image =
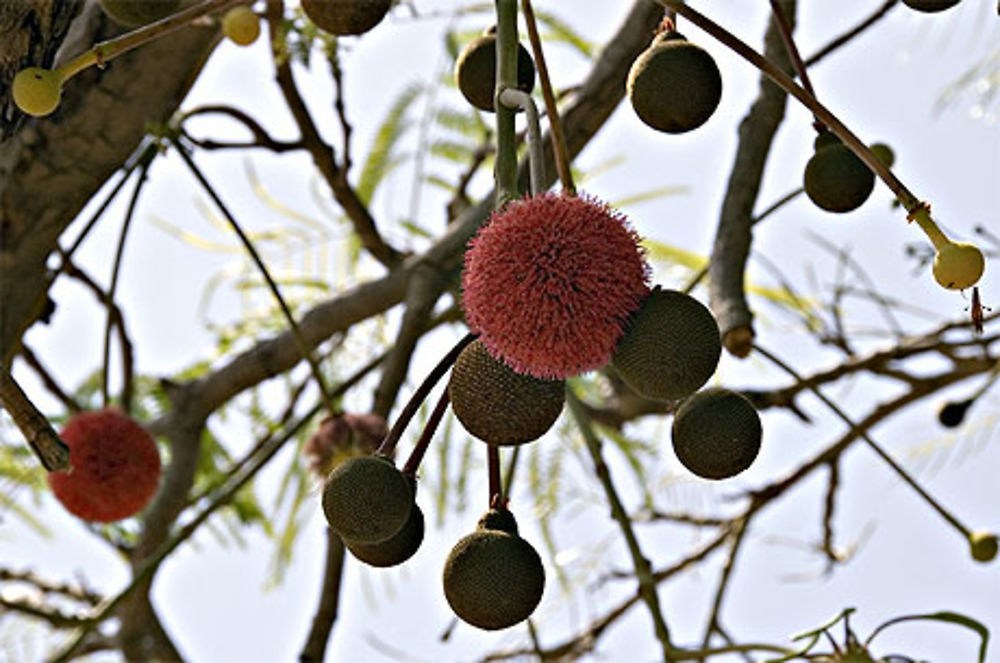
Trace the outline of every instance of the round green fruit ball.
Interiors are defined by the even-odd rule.
[[[651,44],[632,64],[626,83],[627,95],[638,117],[647,125],[659,131],[675,134],[687,132],[703,125],[714,112],[721,99],[722,81],[720,72],[712,56],[702,48],[690,42],[677,32],[666,32],[656,36]]]
[[[230,40],[239,46],[248,46],[256,41],[261,31],[259,18],[249,6],[241,5],[230,9],[224,14],[221,23],[222,34]]]
[[[384,19],[392,5],[392,0],[301,0],[302,10],[317,27],[331,34],[344,36],[351,35],[359,35],[369,31]]]
[[[519,536],[504,529],[492,529],[481,524],[476,531],[460,540],[453,548],[446,562],[443,573],[443,584],[446,599],[457,616],[467,623],[485,630],[498,630],[518,624],[529,617],[540,602],[544,590],[545,574],[540,556],[530,544]]]
[[[128,27],[136,27],[160,20],[176,12],[182,4],[182,0],[100,0],[101,7],[110,18],[121,25]]]
[[[931,13],[943,11],[956,6],[961,0],[903,0],[903,4],[915,10],[927,13]]]
[[[612,357],[612,364],[629,387],[644,397],[656,400],[668,400],[686,397],[698,390],[715,372],[721,353],[720,331],[715,319],[705,306],[689,295],[673,290],[664,290],[656,287],[646,298],[630,319],[625,333],[620,340]]]
[[[422,511],[418,505],[414,504],[411,510],[410,515],[400,531],[385,541],[374,543],[359,543],[345,540],[345,545],[355,558],[370,566],[384,568],[400,565],[412,557],[418,550],[424,537],[425,529],[425,523]]]
[[[895,161],[895,154],[891,147],[884,143],[875,143],[870,146],[870,150],[879,161],[888,168],[891,168]]]
[[[827,211],[838,213],[845,213],[860,207],[867,199],[874,188],[875,176],[868,166],[849,149],[838,141],[820,140],[831,134],[821,134],[816,143],[816,150],[808,162],[804,174],[804,188],[809,198],[818,206]]]
[[[61,79],[55,71],[37,67],[30,67],[19,71],[12,81],[11,91],[14,102],[21,111],[33,116],[44,116],[53,112],[59,106],[61,95]]]
[[[496,34],[489,30],[465,46],[456,61],[454,74],[457,86],[469,103],[483,111],[494,112],[494,95],[496,79]],[[530,93],[534,87],[535,69],[532,57],[525,47],[519,43],[517,65],[517,89]]]
[[[986,563],[992,561],[997,555],[1000,545],[997,535],[989,532],[979,531],[973,533],[969,536],[970,550],[973,559],[979,562]]]
[[[352,457],[336,467],[330,474],[324,487],[322,502],[324,513],[330,526],[346,540],[363,544],[373,544],[388,540],[399,532],[407,522],[414,505],[414,492],[410,483],[388,458],[377,456]]]
[[[758,413],[749,400],[740,394],[724,388],[708,388],[687,399],[675,413],[672,428],[672,441],[674,450],[681,463],[693,473],[703,478],[716,480],[733,477],[748,468],[756,458],[761,445],[762,427]]]
[[[933,263],[932,271],[936,281],[944,288],[958,290],[969,288],[976,284],[981,277],[985,266],[984,256],[978,247],[970,243],[962,242],[949,242],[937,250]]]
[[[518,373],[499,360],[491,356],[483,343],[477,339],[461,352],[452,369],[448,387],[452,407],[456,416],[468,432],[487,443],[500,446],[517,445],[532,441],[544,435],[554,424],[561,413],[565,398],[565,380],[548,380]]]

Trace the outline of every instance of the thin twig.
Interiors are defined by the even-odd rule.
[[[116,308],[113,304],[120,274],[126,239],[133,220],[138,201],[147,179],[150,161],[145,161],[141,167],[133,193],[129,201],[117,244],[112,268],[110,284],[105,293],[105,306],[107,311],[103,343],[101,392],[103,406],[108,407],[110,403],[110,350],[112,329],[116,315]],[[126,414],[130,412],[131,396],[131,388],[123,390],[122,409]],[[131,386],[132,380],[130,376],[124,380],[124,384]]]
[[[564,195],[575,196],[576,190],[573,180],[568,151],[557,104],[549,74],[531,0],[521,0],[521,5],[543,97],[550,128],[551,139],[556,167]]]
[[[272,59],[274,63],[277,83],[302,137],[302,141],[318,170],[330,188],[334,197],[349,219],[362,244],[376,260],[388,267],[398,264],[404,256],[386,243],[379,232],[374,218],[348,182],[346,172],[337,162],[332,147],[323,140],[297,87],[289,58],[281,49],[286,37],[283,26],[284,16],[284,0],[268,0],[266,14],[271,40]]]
[[[403,474],[415,476],[417,471],[450,402],[449,390],[445,388],[442,392],[424,427],[422,432],[402,469]]]
[[[676,660],[670,634],[660,606],[655,580],[649,561],[643,553],[630,520],[618,495],[601,450],[602,442],[591,426],[587,418],[586,412],[573,390],[568,388],[566,392],[567,404],[585,442],[588,451],[594,464],[595,473],[601,483],[611,510],[612,517],[618,524],[629,550],[639,587],[639,592],[648,609],[653,622],[656,636],[661,645],[664,661],[671,662]]]
[[[83,408],[80,403],[63,389],[29,346],[22,342],[20,350],[20,356],[25,362],[36,374],[50,393],[65,406],[69,412],[74,413],[82,412]]]
[[[332,397],[313,354],[278,287],[252,242],[243,230],[217,192],[194,162],[183,145],[176,138],[172,141],[179,155],[221,212],[242,243],[268,285],[284,316],[295,338],[302,356],[307,362],[329,412],[334,415],[336,409]]]
[[[810,390],[859,437],[864,440],[873,451],[902,479],[953,527],[968,539],[972,531],[947,510],[912,478],[908,472],[903,468],[871,438],[866,429],[860,427],[835,403],[823,394],[817,387],[811,386]],[[759,344],[755,344],[754,349],[759,353],[791,376],[797,381],[801,382],[802,378],[795,370],[773,353],[763,348]]]
[[[204,105],[186,112],[181,116],[178,123],[182,128],[185,138],[202,149],[214,150],[231,148],[244,149],[256,147],[262,147],[279,154],[288,151],[304,149],[306,145],[301,141],[281,141],[274,138],[265,130],[259,122],[247,113],[234,107],[225,105]],[[225,115],[239,122],[251,132],[254,140],[241,142],[221,142],[208,139],[198,139],[183,129],[183,125],[192,118],[210,114],[218,114]]]
[[[451,350],[442,357],[413,394],[398,416],[393,426],[384,440],[376,451],[377,455],[391,456],[402,434],[412,418],[416,413],[432,388],[449,369],[463,349],[476,338],[476,334],[468,333],[453,346]]]

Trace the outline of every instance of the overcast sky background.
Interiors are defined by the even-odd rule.
[[[860,635],[895,615],[948,609],[968,614],[1000,631],[1000,563],[981,565],[969,559],[966,543],[865,448],[857,444],[844,460],[836,523],[838,545],[862,543],[852,562],[823,577],[823,560],[802,546],[818,541],[824,482],[819,476],[766,513],[752,532],[728,595],[723,621],[738,640],[783,643],[852,605],[859,609],[853,623]],[[970,239],[976,223],[998,230],[996,189],[1000,158],[996,105],[980,105],[983,81],[936,111],[944,90],[997,48],[1000,25],[993,0],[964,0],[958,8],[935,16],[897,8],[874,28],[810,72],[819,97],[867,142],[886,141],[897,151],[897,174],[917,195],[932,202],[936,216],[955,239]],[[296,661],[316,604],[324,553],[324,522],[316,499],[287,577],[279,587],[265,588],[274,545],[257,531],[247,531],[245,547],[221,546],[206,530],[182,547],[160,570],[154,590],[157,609],[178,647],[192,663]],[[721,107],[705,126],[685,136],[662,136],[645,127],[624,103],[575,164],[586,173],[619,156],[624,162],[582,183],[581,189],[611,202],[663,186],[685,187],[684,193],[622,208],[641,235],[707,255],[736,144],[736,126],[757,93],[758,75],[748,65],[683,20],[679,29],[714,55],[725,79]],[[207,199],[174,155],[157,161],[130,236],[119,293],[143,374],[166,375],[212,355],[212,340],[198,307],[207,281],[238,262],[238,254],[196,249],[164,231],[161,221],[235,248],[226,231],[209,226],[201,207]],[[440,571],[450,546],[474,527],[486,495],[482,488],[466,511],[429,530],[422,549],[402,568],[378,572],[349,561],[328,661],[472,661],[500,646],[525,641],[524,627],[488,634],[460,624],[446,643],[439,638],[453,619],[440,589]],[[890,206],[891,194],[879,183],[869,202],[850,216],[829,215],[800,198],[758,228],[754,250],[780,267],[804,294],[827,297],[836,262],[808,236],[812,232],[849,251],[885,293],[952,319],[964,316],[962,296],[942,291],[904,255],[905,244],[926,239]],[[935,426],[940,396],[918,404],[874,431],[876,438],[919,475],[933,494],[971,526],[1000,532],[1000,449],[994,432],[998,399],[991,393],[978,404],[957,436]],[[450,67],[441,37],[448,18],[415,18],[402,7],[364,38],[352,40],[343,63],[355,161],[360,163],[379,123],[403,84],[428,84]],[[764,413],[764,447],[753,468],[732,481],[711,485],[687,475],[669,452],[668,419],[627,430],[662,442],[664,450],[653,471],[665,478],[653,491],[661,507],[708,509],[740,490],[772,480],[844,432],[813,398],[800,401],[817,423],[805,428],[786,412]],[[0,558],[10,568],[31,568],[53,579],[79,575],[109,594],[127,582],[127,568],[47,496],[39,510],[54,536],[43,539],[9,516],[0,520]],[[249,160],[270,192],[295,209],[322,221],[325,212],[312,195],[318,181],[307,158],[250,153],[199,154],[196,158],[243,221],[259,231],[289,223],[260,202],[246,178],[244,163]],[[184,106],[224,102],[252,112],[279,138],[295,134],[274,86],[264,40],[247,49],[221,44]],[[99,363],[104,317],[89,294],[63,279],[53,291],[59,308],[51,327],[35,326],[26,339],[65,384],[73,387]],[[556,539],[568,574],[580,574],[595,548],[618,570],[631,566],[586,462],[567,465],[573,484],[593,505],[559,515]],[[567,603],[548,558],[549,583],[537,617],[543,644],[553,644],[635,590],[629,580],[597,584],[592,574]],[[759,209],[798,186],[812,147],[811,116],[791,101],[765,173]],[[893,628],[876,641],[876,654],[900,653],[940,663],[972,662],[979,643],[974,635],[956,627],[920,624]],[[722,556],[659,592],[677,644],[692,645],[699,638]],[[841,359],[802,333],[787,316],[755,298],[759,340],[805,373]],[[797,42],[806,56],[868,14],[876,2],[801,2]],[[591,41],[600,45],[615,31],[630,2],[536,0],[536,9],[553,12]],[[647,612],[639,606],[602,638],[597,651],[608,660],[656,661],[657,647]],[[692,3],[759,49],[767,15],[765,2],[721,0]],[[380,191],[371,207],[393,241],[422,245],[389,224],[409,215],[413,171],[404,166]],[[701,540],[689,527],[639,526],[645,553],[662,569]],[[331,142],[340,145],[326,69],[318,61],[311,72],[298,71],[300,84]],[[105,280],[124,208],[125,196],[81,250],[80,261]],[[785,378],[754,357],[742,362],[724,356],[715,380],[731,387],[787,384]],[[860,415],[893,390],[865,378],[827,391],[851,412]],[[588,63],[565,45],[546,50],[557,88],[581,80]],[[42,636],[0,625],[0,661],[29,661]],[[411,376],[419,380],[461,329],[444,329],[420,345]],[[333,240],[327,254],[271,258],[277,266],[331,270],[343,244]],[[213,322],[232,322],[242,311],[240,297],[223,285],[207,309]],[[442,198],[428,190],[420,199],[418,223],[435,233],[443,227]],[[289,458],[286,451],[258,481],[258,493],[266,505]],[[527,495],[513,507],[524,536],[541,547]],[[211,425],[237,454],[251,444],[240,424]],[[981,284],[986,304],[996,305],[1000,284],[991,263]],[[51,411],[56,407],[29,373],[19,371],[30,394]],[[630,473],[610,450],[613,474],[628,497]],[[681,286],[685,273],[659,265],[656,282]],[[857,306],[857,327],[881,323],[872,307]],[[434,103],[463,108],[457,90],[441,89]],[[923,317],[903,315],[908,331],[921,332],[935,324]],[[231,123],[198,123],[201,136],[233,131]],[[445,0],[417,0],[416,7],[429,14],[453,5]],[[752,260],[749,278],[773,286],[773,277]],[[347,406],[369,408],[370,390],[358,390]],[[457,24],[476,31],[489,20],[482,14]],[[949,393],[962,398],[981,383],[977,380]],[[563,442],[551,433],[536,444],[554,447]],[[404,152],[415,150],[416,130],[405,137]],[[434,509],[423,492],[419,500],[433,523]],[[886,340],[872,337],[860,347],[882,347]],[[433,461],[422,472],[435,481]],[[990,660],[1000,661],[996,642]]]

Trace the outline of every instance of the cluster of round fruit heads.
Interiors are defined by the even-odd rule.
[[[720,387],[700,390],[715,371],[722,351],[717,323],[706,307],[687,294],[648,285],[649,272],[638,237],[619,213],[591,197],[545,193],[509,203],[495,212],[468,245],[463,276],[463,305],[469,326],[479,337],[460,351],[449,376],[448,395],[455,415],[469,433],[493,446],[519,445],[539,439],[555,424],[564,406],[566,378],[609,366],[636,392],[650,399],[679,402],[672,428],[673,446],[680,462],[696,475],[712,480],[732,477],[749,467],[760,449],[761,423],[754,406],[742,395]],[[474,532],[457,543],[445,566],[443,581],[447,600],[460,619],[483,629],[507,628],[525,619],[538,605],[544,586],[544,571],[535,548],[519,536],[512,513],[496,503]],[[322,502],[327,520],[356,557],[377,567],[402,563],[416,552],[424,535],[423,516],[415,501],[416,478],[398,469],[389,458],[377,455],[350,458],[336,466],[326,480]]]
[[[86,521],[104,523],[120,520],[135,515],[144,509],[157,491],[161,473],[160,456],[155,442],[146,430],[132,419],[116,409],[110,408],[98,411],[78,413],[70,418],[61,432],[61,437],[69,448],[70,471],[50,472],[47,476],[50,487],[55,497],[69,512]]]

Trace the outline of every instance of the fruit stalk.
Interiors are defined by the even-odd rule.
[[[443,416],[449,404],[449,389],[444,389],[435,407],[425,425],[420,437],[402,469],[403,474],[411,476],[415,475]]]
[[[201,3],[135,30],[126,33],[118,37],[99,43],[55,70],[62,83],[91,66],[96,65],[103,68],[107,62],[130,50],[184,26],[198,18],[233,5],[246,2],[246,0],[206,0]]]
[[[517,184],[517,159],[515,129],[515,111],[495,100],[497,136],[497,147],[495,165],[496,199],[495,207],[500,208],[510,201],[520,197]],[[518,46],[517,29],[517,7],[516,0],[496,0],[497,28],[496,54],[497,60],[495,90],[499,92],[506,88],[517,89],[517,50]]]
[[[427,376],[404,407],[390,431],[376,451],[378,455],[390,456],[406,427],[434,386],[453,364],[463,349],[478,337],[475,333],[468,333],[443,357]]]
[[[505,106],[512,108],[519,107],[526,112],[529,150],[530,188],[531,196],[540,193],[544,188],[544,163],[541,145],[541,136],[538,112],[534,102],[529,94],[519,89],[502,87],[499,96],[500,102]]]
[[[565,195],[575,195],[576,190],[572,175],[564,131],[562,125],[555,96],[549,76],[542,45],[538,32],[535,16],[531,0],[522,0],[521,6],[526,26],[549,122],[554,158],[557,172]]]

